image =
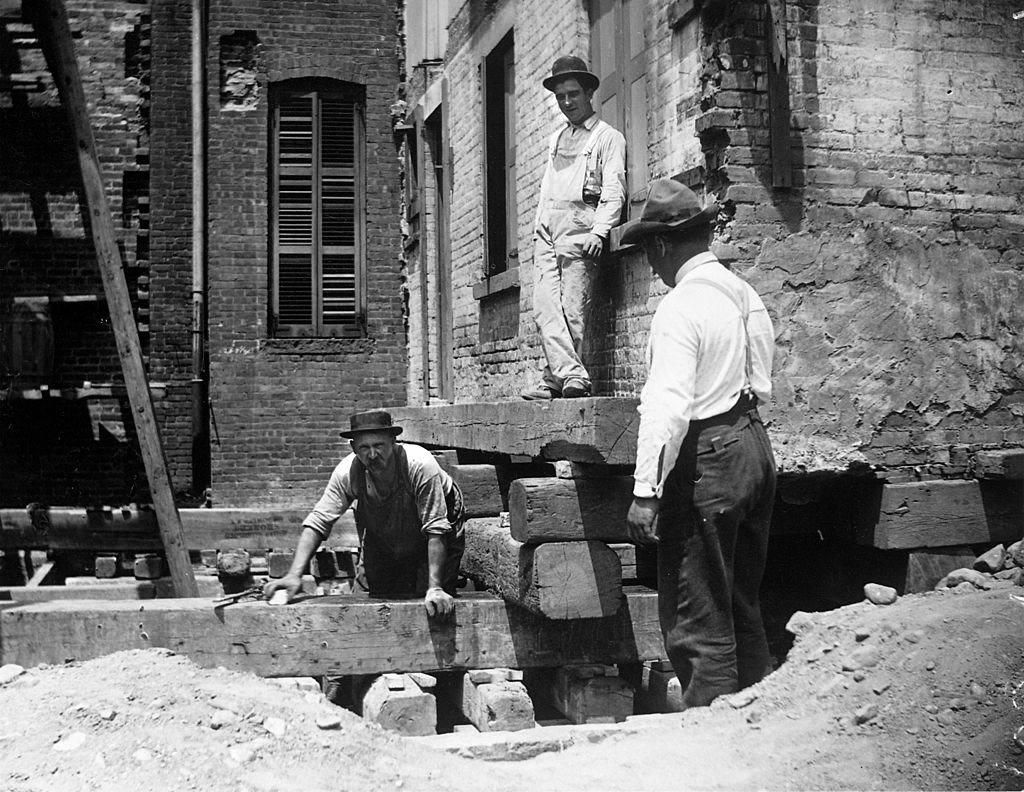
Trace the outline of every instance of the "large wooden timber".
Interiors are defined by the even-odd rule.
[[[46,55],[75,139],[91,232],[140,449],[155,510],[159,516],[159,528],[169,568],[177,594],[182,597],[197,596],[199,592],[191,567],[149,388],[141,347],[121,258],[114,221],[109,207],[67,13],[61,0],[39,0],[24,5],[40,35]]]
[[[0,609],[0,664],[15,663],[24,666],[90,659],[125,650],[161,646],[188,657],[202,667],[224,667],[268,677],[338,675],[501,667],[552,667],[583,663],[633,663],[662,658],[664,651],[658,623],[656,593],[630,589],[618,614],[613,618],[553,622],[484,593],[460,596],[450,622],[429,621],[420,601],[383,601],[336,596],[316,597],[284,606],[272,606],[260,601],[215,608],[204,598],[120,602],[64,601]]]
[[[867,484],[862,487],[857,508],[857,542],[882,549],[907,549],[1007,542],[1018,540],[1024,528],[1024,481],[935,480],[895,484]]]
[[[558,399],[547,402],[514,401],[391,408],[393,420],[404,427],[402,440],[445,447],[528,456],[551,460],[568,460],[587,463],[634,464],[635,458],[638,419],[636,398],[603,398]]]
[[[509,516],[512,536],[518,541],[530,544],[584,540],[599,540],[609,542],[630,542],[626,518],[632,498],[633,479],[624,475],[601,479],[522,478],[512,481],[509,491]]]
[[[515,540],[500,519],[475,519],[466,522],[466,547],[461,569],[468,576],[509,601],[552,619],[562,620],[612,616],[622,604],[622,580],[621,565],[617,554],[606,543],[593,541],[556,542],[539,545],[525,545]]]
[[[52,508],[35,512],[35,520],[23,509],[0,509],[0,549],[28,549],[74,551],[157,551],[163,548],[154,511],[133,509],[89,510],[78,508]],[[254,551],[294,547],[301,532],[301,525],[309,509],[230,508],[204,509],[180,509],[185,544],[190,551],[243,549]],[[355,547],[359,544],[352,513],[348,512],[340,518],[327,542],[326,547]]]

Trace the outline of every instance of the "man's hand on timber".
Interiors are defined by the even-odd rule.
[[[455,604],[454,598],[446,592],[441,587],[432,587],[427,590],[424,600],[424,604],[428,617],[436,618],[442,621],[446,621],[454,610]]]
[[[648,498],[634,497],[627,515],[627,522],[630,538],[635,543],[645,545],[652,545],[658,542],[656,530],[656,524],[659,505],[659,499],[655,497]]]
[[[264,586],[263,591],[263,598],[269,601],[273,597],[274,593],[280,590],[286,591],[288,596],[288,601],[290,601],[300,592],[302,582],[300,576],[289,573],[283,577],[278,579],[268,581]]]
[[[591,233],[584,236],[581,242],[581,250],[586,258],[595,259],[601,255],[604,245],[604,240],[600,236]]]

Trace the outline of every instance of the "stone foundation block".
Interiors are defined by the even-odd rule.
[[[470,670],[464,675],[462,685],[462,713],[480,732],[499,731],[514,731],[533,728],[536,724],[532,701],[522,681],[522,672],[514,669],[498,668]]]
[[[435,734],[437,723],[436,701],[432,694],[423,690],[413,679],[404,674],[388,674],[378,677],[371,685],[362,698],[362,715],[364,719],[374,722],[386,729],[408,736],[419,736]]]

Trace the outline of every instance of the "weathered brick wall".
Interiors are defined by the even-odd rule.
[[[666,19],[667,2],[651,2],[647,15],[650,175],[681,175],[723,203],[715,248],[762,293],[777,325],[776,401],[769,412],[783,465],[840,468],[858,459],[891,466],[924,465],[953,476],[967,469],[972,449],[1024,443],[1024,392],[1020,370],[1022,238],[1020,102],[1024,90],[1021,23],[1012,21],[1013,3],[973,1],[953,7],[935,0],[895,10],[889,3],[789,3],[787,31],[793,187],[772,188],[768,105],[766,3],[708,3],[703,14],[672,31]],[[539,369],[539,351],[530,313],[530,240],[547,131],[560,121],[557,109],[540,83],[556,53],[587,50],[587,25],[582,2],[513,4],[467,3],[451,28],[447,64],[453,109],[479,105],[478,62],[511,14],[516,36],[518,210],[522,281],[517,338],[486,342],[488,322],[470,288],[484,273],[479,115],[455,113],[451,138],[456,160],[452,217],[457,399],[506,399]],[[644,379],[643,351],[651,316],[662,294],[639,255],[606,261],[601,276],[593,373],[599,394],[636,395]]]
[[[191,397],[192,359],[191,347],[192,233],[193,226],[192,209],[190,54],[191,0],[153,0],[152,38],[151,189],[150,322],[150,373],[152,380],[168,384],[165,398],[155,403],[168,467],[176,490],[193,490]]]
[[[79,167],[66,116],[31,22],[10,11],[0,21],[0,53],[5,77],[0,92],[0,287],[0,316],[10,317],[12,297],[103,295],[103,288],[85,215]],[[54,344],[48,372],[30,373],[0,365],[0,387],[5,395],[0,407],[0,502],[18,506],[35,499],[57,504],[125,503],[144,494],[137,451],[102,432],[91,414],[118,415],[118,399],[24,401],[7,395],[45,385],[61,388],[121,380],[121,370],[104,299],[87,302],[52,302],[39,313],[48,315]],[[145,323],[145,302],[138,299],[139,261],[146,249],[148,186],[144,177],[148,138],[148,6],[143,3],[72,0],[66,4],[108,200],[140,322]]]
[[[248,0],[219,0],[211,4],[209,18],[209,303],[211,391],[213,410],[213,490],[216,504],[306,504],[318,496],[345,446],[336,433],[351,411],[405,402],[406,376],[400,248],[399,160],[392,133],[391,109],[400,79],[397,51],[395,4],[388,2],[299,2],[269,5]],[[366,202],[367,338],[358,339],[273,339],[268,336],[268,83],[296,77],[329,77],[359,83],[366,86]],[[244,30],[253,33],[256,41],[255,95],[241,101],[221,97],[219,41]]]

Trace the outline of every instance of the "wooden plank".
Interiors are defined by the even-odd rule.
[[[84,190],[84,201],[89,213],[90,227],[110,316],[151,496],[158,518],[163,547],[177,593],[181,596],[196,596],[198,592],[186,546],[149,389],[139,338],[122,264],[114,222],[108,204],[67,14],[61,0],[41,0],[25,7],[35,12],[32,19],[38,31],[75,139]]]
[[[48,561],[35,570],[33,574],[26,584],[27,587],[37,587],[41,586],[48,575],[52,572],[54,565],[54,561]]]
[[[978,451],[976,455],[975,466],[975,475],[981,479],[1024,479],[1024,449],[1000,449],[1002,450]]]
[[[491,403],[469,403],[396,408],[390,409],[395,422],[404,427],[403,440],[429,445],[537,457],[549,460],[565,459],[587,463],[634,464],[638,416],[636,412],[637,400],[632,398],[587,398],[544,402],[510,401]]]
[[[1007,542],[1019,540],[1024,522],[1024,481],[1007,481],[936,480],[936,481],[864,485],[856,502],[856,538],[859,543],[882,549],[907,549]]]
[[[92,579],[88,585],[53,585],[30,587],[0,587],[0,601],[9,600],[24,604],[48,602],[59,600],[134,600],[173,596],[173,584],[169,578],[150,580],[125,579]],[[202,595],[209,597],[220,596],[223,592],[216,577],[209,576],[197,579]]]
[[[448,471],[463,492],[467,517],[485,517],[496,516],[505,510],[496,469],[493,465],[457,465],[449,466]]]
[[[651,591],[627,591],[625,604],[615,617],[568,622],[548,620],[493,597],[478,594],[459,597],[452,619],[447,624],[428,620],[421,602],[360,600],[345,596],[316,597],[285,606],[270,606],[263,602],[244,602],[215,610],[207,599],[160,599],[147,602],[56,602],[8,608],[1,612],[2,662],[26,666],[96,658],[121,650],[159,646],[187,656],[206,669],[219,666],[264,676],[323,676],[504,666],[517,668],[550,667],[580,663],[632,663],[662,658],[664,652],[657,614],[657,595]]]
[[[53,508],[36,512],[35,524],[27,512],[21,509],[0,509],[0,549],[20,549],[114,551],[153,551],[163,549],[155,513],[150,510],[125,509],[105,510],[88,510],[80,508]],[[180,509],[186,544],[189,550],[230,549],[263,550],[294,547],[301,532],[301,525],[309,509],[263,509],[259,508],[205,509]],[[326,547],[351,548],[359,545],[353,514],[349,512],[340,518],[327,542]]]
[[[632,499],[633,479],[624,475],[599,479],[520,478],[512,482],[509,491],[509,514],[512,536],[519,541],[530,544],[555,541],[600,540],[610,542],[630,542],[625,519]]]
[[[524,545],[512,538],[507,527],[503,527],[499,519],[467,521],[466,548],[462,564],[463,572],[487,588],[494,591],[507,600],[548,618],[560,620],[611,616],[622,606],[621,565],[615,552],[602,542],[558,542],[535,546]]]

